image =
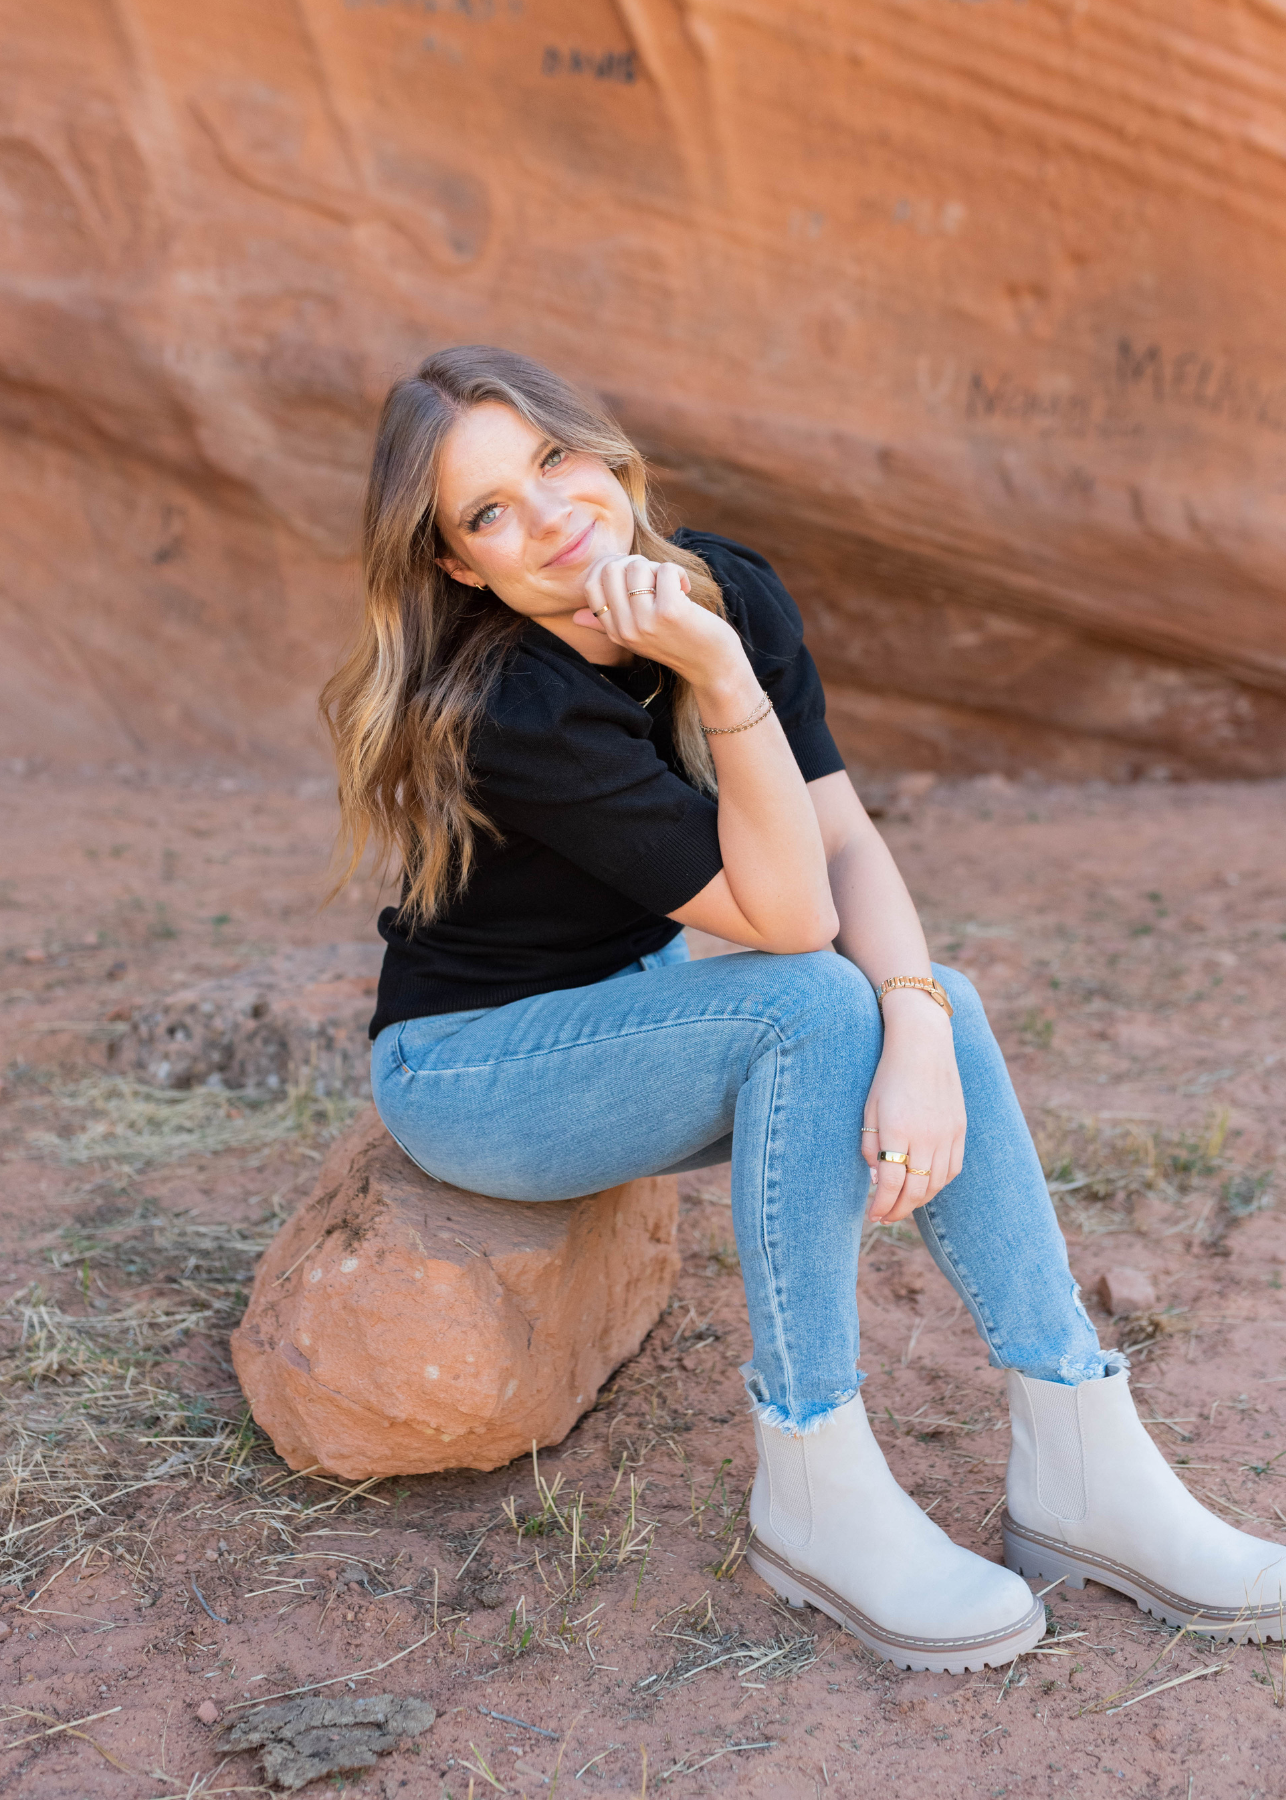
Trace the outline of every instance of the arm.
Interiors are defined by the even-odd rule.
[[[677,921],[748,947],[778,953],[799,953],[828,948],[840,927],[819,822],[784,732],[773,713],[748,731],[710,738],[718,780],[718,832],[724,867],[691,902],[669,915]],[[714,725],[734,724],[751,715],[763,696],[748,662],[724,687],[696,687],[702,721]]]
[[[898,988],[884,997],[884,1050],[867,1099],[863,1123],[879,1130],[862,1136],[863,1155],[880,1177],[869,1212],[873,1219],[891,1221],[906,1218],[958,1174],[963,1160],[966,1118],[950,1023],[945,1011],[922,991]],[[912,901],[888,849],[866,813],[844,772],[809,783],[808,790],[821,830],[839,924],[837,949],[861,969],[876,988],[888,976],[931,974],[926,940]],[[877,1149],[910,1150],[908,1166],[932,1171],[929,1177],[906,1175],[902,1166],[877,1162]]]
[[[819,822],[787,739],[774,714],[749,730],[709,738],[719,784],[717,826],[724,867],[695,898],[669,917],[752,948],[779,953],[796,953],[828,947],[838,927]],[[735,725],[755,712],[763,693],[735,630],[724,620],[692,603],[682,590],[687,577],[677,564],[653,564],[638,556],[599,564],[587,583],[590,607],[574,616],[574,623],[593,626],[635,653],[672,668],[692,684],[703,724],[719,728]],[[634,592],[654,580],[656,593]]]

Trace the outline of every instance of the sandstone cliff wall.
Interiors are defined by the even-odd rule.
[[[1276,314],[1286,268],[1286,12],[1252,0],[253,0],[0,0],[0,490],[4,495],[0,751],[64,759],[209,754],[304,766],[319,756],[311,705],[352,616],[354,523],[374,408],[389,378],[432,345],[479,338],[515,344],[602,388],[657,462],[679,517],[746,536],[776,558],[804,604],[841,737],[857,766],[1256,773],[1286,770],[1286,643],[1281,498],[1286,485],[1286,356]]]

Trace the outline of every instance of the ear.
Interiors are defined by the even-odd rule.
[[[454,556],[441,556],[434,559],[436,563],[454,580],[464,585],[481,588],[487,585],[470,570],[466,564]]]

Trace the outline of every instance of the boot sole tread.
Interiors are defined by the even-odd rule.
[[[1127,1564],[1079,1549],[1028,1527],[1019,1526],[1006,1511],[1001,1515],[1005,1565],[1028,1580],[1055,1581],[1063,1577],[1067,1585],[1082,1586],[1085,1579],[1093,1579],[1133,1599],[1139,1608],[1171,1626],[1187,1626],[1196,1636],[1221,1637],[1254,1631],[1269,1639],[1282,1639],[1283,1604],[1264,1608],[1202,1606],[1155,1583]]]
[[[763,1542],[755,1541],[747,1556],[752,1568],[790,1605],[811,1604],[860,1640],[866,1648],[901,1668],[921,1672],[961,1674],[1004,1665],[1035,1646],[1046,1633],[1044,1603],[1035,1600],[1029,1614],[997,1632],[956,1639],[928,1639],[887,1631],[814,1576],[800,1573]]]

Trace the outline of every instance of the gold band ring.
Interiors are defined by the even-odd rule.
[[[600,618],[609,610],[608,605],[605,603],[603,607],[597,610],[592,609],[594,618]]]
[[[881,1149],[878,1154],[878,1160],[882,1162],[893,1163],[905,1166],[908,1162],[910,1151],[894,1152]]]
[[[925,1170],[915,1169],[908,1164],[906,1171],[909,1175],[925,1177],[931,1177],[932,1172],[931,1169]]]
[[[640,595],[653,595],[657,592],[655,586],[650,586],[627,590],[627,597],[634,597]]]

